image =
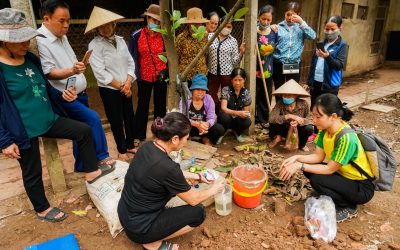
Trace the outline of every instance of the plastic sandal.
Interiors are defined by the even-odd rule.
[[[67,214],[58,208],[54,207],[43,217],[38,215],[36,215],[38,219],[43,220],[49,222],[54,222],[52,223],[59,222],[60,222],[67,218],[68,216]],[[65,214],[62,217],[58,218],[55,217],[61,212]]]

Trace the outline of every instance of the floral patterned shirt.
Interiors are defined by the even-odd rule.
[[[272,61],[273,57],[273,53],[275,48],[277,38],[277,34],[273,31],[271,29],[271,32],[267,35],[262,35],[259,33],[257,33],[257,38],[258,46],[263,67],[263,72],[264,76],[266,79],[271,77],[273,72],[273,65]],[[256,76],[260,78],[262,77],[262,76],[259,69],[259,64],[257,61],[257,69]]]
[[[177,36],[176,43],[176,49],[179,61],[179,70],[181,74],[185,69],[193,60],[196,56],[203,48],[207,43],[207,36],[205,35],[202,41],[199,42],[198,40],[192,37],[187,28],[182,33]],[[206,61],[207,53],[201,57],[199,61],[189,73],[186,80],[191,80],[195,74],[200,73],[207,75],[208,69]]]
[[[227,100],[227,108],[231,109],[232,110],[243,110],[243,108],[250,105],[251,103],[251,97],[250,93],[247,89],[243,87],[240,91],[239,96],[236,95],[235,91],[232,86],[227,86],[222,89],[221,94],[221,99],[223,100]]]
[[[297,98],[299,99],[296,99],[296,106],[293,111],[289,111],[288,106],[284,104],[281,100],[278,100],[276,104],[272,110],[271,111],[269,117],[269,123],[281,124],[288,123],[289,123],[289,121],[285,120],[285,115],[290,114],[298,116],[304,118],[305,122],[304,124],[307,125],[307,124],[311,124],[311,120],[309,118],[309,106],[308,104],[305,100]]]

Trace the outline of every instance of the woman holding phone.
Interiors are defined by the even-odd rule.
[[[134,114],[132,100],[131,84],[136,79],[135,72],[135,64],[122,37],[115,35],[116,25],[116,21],[123,17],[107,10],[95,6],[89,19],[85,32],[85,34],[91,31],[96,31],[96,36],[89,44],[89,51],[85,56],[92,52],[89,60],[94,74],[97,80],[106,115],[111,127],[114,139],[119,153],[118,158],[122,160],[128,161],[129,157],[127,153],[135,153],[134,138]]]
[[[340,35],[342,21],[342,17],[338,16],[331,16],[326,21],[324,30],[325,34],[325,39],[321,42],[317,44],[316,52],[313,57],[310,71],[308,79],[308,85],[311,91],[311,106],[314,104],[317,97],[325,93],[329,93],[337,95],[341,84],[342,83],[343,71],[344,66],[347,59],[348,49],[348,45]]]

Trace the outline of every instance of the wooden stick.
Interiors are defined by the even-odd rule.
[[[268,90],[266,84],[265,76],[264,75],[262,63],[260,53],[258,47],[258,46],[256,43],[256,48],[258,60],[261,76],[262,76],[263,84],[264,89],[267,101],[268,109],[270,113],[271,110],[271,105],[270,103]]]

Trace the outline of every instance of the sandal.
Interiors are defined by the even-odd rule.
[[[100,165],[99,168],[101,170],[101,174],[93,179],[94,180],[86,181],[90,184],[93,184],[95,181],[104,176],[114,171],[115,169],[115,164],[110,166],[104,165]]]
[[[159,246],[158,250],[172,250],[174,245],[173,243],[166,241],[162,241],[161,245]],[[147,248],[143,247],[144,250],[147,250],[145,249]]]
[[[54,207],[43,217],[38,215],[38,214],[36,215],[38,219],[43,220],[49,222],[54,222],[52,223],[59,222],[60,222],[67,218],[68,216],[67,214],[58,208]],[[62,217],[56,218],[56,217],[60,212],[64,213]]]
[[[104,165],[113,166],[115,165],[116,161],[116,160],[111,157],[108,157],[98,162],[98,166]]]

